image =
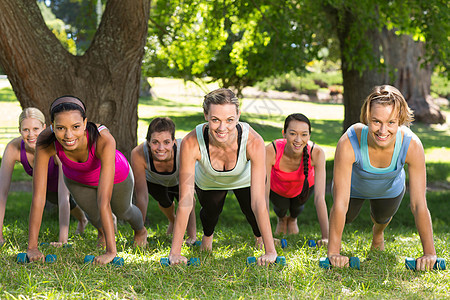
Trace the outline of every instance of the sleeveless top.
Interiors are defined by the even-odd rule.
[[[145,161],[146,161],[146,165],[145,169],[146,179],[149,182],[157,184],[162,186],[169,187],[177,186],[179,182],[179,152],[176,145],[181,145],[181,139],[177,139],[177,144],[174,144],[173,149],[174,153],[173,164],[173,170],[170,172],[158,172],[155,167],[148,146],[147,142],[145,143],[143,148]]]
[[[249,187],[251,183],[251,164],[246,155],[246,149],[249,132],[249,124],[240,121],[237,126],[242,127],[242,134],[240,139],[238,138],[238,143],[240,141],[238,149],[236,166],[232,170],[226,171],[218,171],[213,168],[210,161],[209,152],[205,142],[203,128],[206,123],[200,124],[196,126],[196,133],[201,155],[201,160],[196,162],[195,171],[195,182],[198,187],[203,190],[228,190]]]
[[[353,125],[345,132],[348,136],[355,154],[355,162],[353,163],[351,183],[351,192],[350,196],[353,198],[370,199],[395,198],[402,192],[405,187],[405,175],[404,166],[407,153],[413,134],[409,128],[402,126],[398,130],[393,154],[390,166],[386,168],[376,168],[370,165],[367,142],[368,129],[365,125],[361,133],[361,145],[360,145]],[[401,135],[404,131],[403,140]]]
[[[58,191],[58,183],[59,169],[57,165],[55,164],[54,159],[53,157],[50,157],[48,165],[47,186],[47,191],[56,192]],[[28,175],[33,176],[33,169],[29,163],[28,158],[27,160],[25,145],[24,141],[22,139],[20,147],[20,161],[25,171]]]
[[[274,192],[283,197],[288,198],[293,198],[297,196],[301,193],[305,179],[304,171],[303,154],[300,164],[299,168],[295,171],[291,172],[287,172],[280,170],[279,165],[284,152],[287,141],[286,139],[275,139],[276,153],[276,159],[275,163],[272,167],[271,174],[270,189]],[[311,163],[311,147],[307,144],[307,150],[309,154],[308,165],[308,181],[309,187],[313,187],[314,183],[315,170]]]
[[[89,149],[87,161],[81,163],[70,160],[66,155],[61,144],[55,139],[55,148],[58,156],[61,162],[64,175],[68,178],[79,183],[90,186],[98,186],[101,167],[101,160],[95,156],[96,143],[94,143]],[[126,179],[129,173],[129,165],[127,160],[123,154],[120,151],[116,150],[115,159],[115,169],[114,184],[122,182]],[[99,131],[107,128],[103,126],[103,128],[99,127]],[[89,138],[87,130],[86,132],[86,138]]]

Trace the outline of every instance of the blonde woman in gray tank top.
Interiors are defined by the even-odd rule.
[[[148,204],[148,195],[150,194],[158,203],[159,208],[167,218],[169,222],[167,233],[172,235],[175,218],[175,208],[174,199],[179,199],[179,146],[182,139],[175,139],[175,125],[171,119],[166,117],[163,118],[157,117],[149,124],[146,141],[134,148],[131,154],[131,163],[135,178],[136,205],[141,211],[145,222]],[[190,213],[187,228],[188,237],[185,243],[192,244],[196,241],[195,199],[194,206]]]
[[[181,145],[180,162],[180,197],[169,260],[171,264],[186,264],[188,259],[180,254],[189,214],[193,206],[193,197],[195,189],[202,208],[200,212],[204,233],[201,250],[212,250],[213,231],[223,206],[226,190],[233,190],[244,214],[251,226],[255,235],[258,247],[264,244],[265,254],[257,259],[257,264],[264,265],[274,262],[277,256],[272,235],[267,205],[265,199],[265,147],[264,142],[260,135],[245,123],[239,123],[239,101],[231,90],[222,88],[211,92],[205,96],[203,106],[205,119],[207,123],[192,131],[184,138]],[[203,147],[203,142],[205,138],[209,141]],[[233,186],[232,182],[238,182],[238,186]],[[205,149],[207,153],[201,152],[201,147]],[[209,176],[201,176],[204,171]],[[211,181],[206,178],[212,175]]]

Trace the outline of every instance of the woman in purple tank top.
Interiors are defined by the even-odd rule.
[[[7,199],[15,163],[20,162],[28,175],[33,176],[33,168],[35,156],[35,150],[37,138],[41,131],[45,129],[45,118],[42,112],[36,108],[25,108],[19,116],[19,131],[21,136],[14,139],[9,142],[4,152],[0,169],[0,244],[4,243],[3,230],[3,224]],[[77,218],[79,222],[77,227],[76,234],[82,234],[87,223],[87,220],[83,212],[69,196],[68,190],[64,183],[60,170],[61,165],[57,156],[50,158],[48,165],[47,184],[47,190],[46,199],[59,207],[60,223],[59,241],[51,244],[56,246],[60,246],[68,241],[69,221],[69,210],[72,215]]]
[[[46,177],[41,175],[47,172],[49,158],[57,154],[60,159],[66,185],[77,203],[85,212],[88,218],[98,231],[98,245],[102,247],[106,246],[106,252],[93,260],[95,264],[106,264],[112,261],[117,253],[114,228],[113,213],[119,218],[129,223],[135,232],[134,239],[136,245],[144,247],[147,243],[147,231],[144,225],[141,211],[132,202],[132,198],[134,186],[134,177],[127,160],[116,148],[116,143],[114,138],[105,127],[87,121],[85,105],[81,100],[73,96],[62,96],[53,102],[50,109],[51,121],[52,125],[42,131],[39,136],[36,149],[37,157],[35,168],[36,173],[33,179],[33,198],[31,207],[29,231],[29,241],[27,254],[30,261],[43,260],[44,256],[37,248],[39,232],[44,204],[44,198],[46,187]]]

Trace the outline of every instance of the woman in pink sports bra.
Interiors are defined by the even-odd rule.
[[[46,185],[46,175],[49,158],[57,153],[60,158],[64,175],[64,180],[70,192],[79,206],[86,212],[88,218],[97,229],[99,246],[106,246],[106,252],[93,260],[95,264],[106,264],[112,261],[117,253],[112,213],[130,224],[134,231],[134,240],[136,245],[144,247],[147,243],[147,231],[143,223],[142,213],[132,202],[134,179],[132,171],[125,157],[116,148],[115,140],[108,130],[99,130],[103,127],[87,121],[84,102],[73,96],[62,96],[53,102],[50,110],[52,126],[45,129],[39,136],[37,143],[35,169],[35,175],[33,179],[33,198],[31,207],[29,231],[29,241],[27,254],[30,261],[43,260],[43,255],[37,248],[39,231],[41,223]]]
[[[299,231],[297,223],[297,218],[303,210],[305,204],[310,194],[314,191],[314,201],[321,230],[322,237],[318,242],[319,246],[328,244],[328,214],[325,199],[325,184],[326,176],[324,151],[310,140],[311,132],[311,125],[309,119],[302,114],[296,113],[288,116],[284,122],[283,139],[279,139],[266,146],[266,196],[267,206],[271,202],[278,219],[275,234],[297,234]],[[290,216],[286,215],[289,210]]]
[[[30,107],[24,109],[19,117],[19,130],[21,137],[15,138],[8,143],[3,155],[0,168],[0,244],[4,244],[3,229],[3,224],[10,185],[15,163],[20,162],[28,175],[33,176],[33,168],[35,157],[35,151],[37,138],[41,131],[45,129],[45,118],[42,112],[38,108]],[[75,234],[79,234],[83,233],[85,227],[88,222],[82,210],[76,204],[69,194],[69,192],[63,180],[61,166],[58,158],[55,156],[50,158],[48,167],[46,200],[58,206],[59,212],[59,241],[50,243],[55,246],[61,246],[68,242],[69,226],[70,213],[79,221]]]

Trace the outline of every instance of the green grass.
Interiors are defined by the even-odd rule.
[[[449,271],[414,272],[404,269],[404,258],[421,256],[422,248],[409,205],[409,193],[403,200],[401,206],[385,233],[386,248],[384,252],[370,251],[371,225],[369,206],[366,202],[359,216],[352,224],[346,225],[343,235],[342,254],[361,257],[361,270],[341,269],[323,270],[318,267],[318,259],[326,255],[326,249],[309,248],[306,244],[309,239],[320,239],[320,230],[312,198],[307,203],[304,211],[299,218],[300,235],[288,237],[288,248],[277,247],[278,254],[286,257],[288,266],[246,267],[246,256],[261,255],[261,251],[255,249],[253,236],[234,196],[229,194],[215,234],[212,254],[200,253],[197,248],[183,247],[182,253],[188,257],[201,257],[201,267],[160,267],[159,258],[168,256],[171,240],[166,234],[167,221],[158,208],[156,201],[150,199],[147,216],[149,237],[149,248],[142,250],[127,245],[133,234],[130,225],[119,223],[116,237],[119,255],[125,259],[124,267],[84,265],[84,255],[103,253],[96,248],[96,230],[89,224],[83,236],[75,236],[76,221],[72,219],[70,232],[72,248],[64,249],[41,248],[44,254],[53,253],[59,255],[56,264],[33,263],[24,265],[15,263],[17,253],[26,251],[28,235],[28,216],[32,193],[22,192],[10,192],[7,203],[4,234],[7,241],[0,249],[0,299],[7,299],[185,299],[215,298],[224,299],[263,299],[272,298],[299,299],[306,298],[345,299],[363,298],[376,299],[449,299],[450,281]],[[181,137],[203,120],[199,97],[191,97],[175,100],[162,94],[158,100],[142,99],[139,108],[139,139],[144,138],[150,120],[157,115],[169,115],[177,124],[177,136]],[[429,183],[448,182],[450,177],[449,148],[449,132],[415,123],[413,130],[421,139],[427,154],[427,175]],[[432,217],[436,252],[450,264],[450,222],[449,207],[450,191],[444,188],[427,192],[428,206]],[[331,151],[327,156],[327,183],[332,182],[333,150],[341,133],[341,120],[312,118],[313,140]],[[249,122],[263,137],[266,142],[279,138],[284,115],[274,115],[242,114],[242,120]],[[44,212],[39,241],[57,241],[58,219],[55,210]],[[296,102],[289,102],[288,107],[305,111],[307,115],[319,115],[338,106],[322,105],[313,106]],[[12,181],[31,180],[20,165],[16,165]],[[271,208],[270,212],[272,228],[276,226],[276,217]],[[331,194],[326,194],[328,209],[332,206]],[[201,239],[201,223],[197,216],[198,236]],[[11,121],[5,125],[13,127],[16,121]]]

